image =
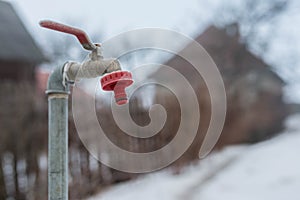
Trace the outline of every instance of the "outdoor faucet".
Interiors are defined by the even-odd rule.
[[[48,101],[48,138],[48,200],[68,200],[68,97],[70,93],[69,86],[73,84],[78,80],[88,78],[93,78],[102,76],[100,81],[103,90],[108,91],[113,91],[115,95],[116,104],[121,105],[128,102],[125,88],[132,84],[133,82],[131,73],[127,71],[122,71],[118,60],[113,58],[107,59],[103,58],[100,44],[93,44],[85,33],[85,32],[79,29],[55,22],[47,20],[39,22],[41,26],[50,29],[70,34],[75,35],[83,47],[91,52],[88,60],[82,63],[72,62],[67,62],[62,66],[56,67],[49,77],[47,89]]]
[[[133,83],[132,76],[130,72],[126,71],[121,71],[121,67],[118,59],[112,58],[107,59],[103,58],[102,53],[101,44],[93,44],[85,32],[77,28],[72,27],[59,23],[48,20],[40,21],[40,24],[42,27],[70,34],[76,36],[79,41],[84,49],[91,51],[89,55],[89,59],[82,63],[74,62],[68,62],[64,65],[63,74],[63,85],[66,86],[66,84],[74,84],[74,82],[81,79],[90,78],[94,78],[98,77],[103,76],[100,81],[103,90],[108,91],[113,91],[115,95],[116,104],[121,105],[127,103],[127,96],[125,92],[125,88]]]

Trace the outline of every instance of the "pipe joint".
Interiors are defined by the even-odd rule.
[[[65,82],[64,75],[63,77],[64,69],[64,68],[66,64],[65,64],[61,66],[54,69],[54,70],[50,75],[48,81],[46,94],[50,95],[53,94],[70,94],[70,92],[68,84],[64,84]]]

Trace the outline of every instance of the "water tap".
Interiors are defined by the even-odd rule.
[[[120,105],[124,104],[128,102],[127,96],[125,90],[126,87],[130,86],[133,82],[132,76],[130,72],[126,71],[122,71],[120,64],[118,59],[112,58],[103,58],[101,44],[96,44],[92,43],[86,33],[80,29],[52,21],[48,20],[44,20],[39,23],[42,27],[50,29],[57,31],[67,33],[76,36],[83,48],[87,50],[91,51],[89,55],[89,59],[82,63],[74,62],[67,62],[64,67],[63,74],[63,84],[73,84],[77,80],[85,78],[95,78],[101,76],[101,81],[100,79],[101,86],[104,91],[113,91],[115,96],[116,103]]]

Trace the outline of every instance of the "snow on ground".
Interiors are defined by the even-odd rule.
[[[284,133],[270,140],[253,145],[245,146],[234,146],[226,148],[222,151],[216,152],[196,165],[188,167],[182,171],[181,175],[174,175],[169,169],[144,176],[136,180],[116,185],[88,200],[130,200],[135,199],[152,200],[156,199],[171,200],[179,200],[183,199],[188,200],[219,200],[223,199],[240,200],[270,200],[280,200],[284,199],[295,200],[300,200],[300,159],[299,155],[300,141],[300,115],[291,117],[287,121],[287,127]]]
[[[204,185],[204,187],[198,188],[194,191],[194,198],[190,198],[195,200],[202,199],[210,200],[221,199],[266,200],[280,200],[284,199],[295,200],[300,200],[300,159],[299,155],[300,141],[300,129],[294,129],[297,122],[300,127],[300,117],[290,120],[292,127],[286,133],[268,141],[249,147],[249,150],[234,164],[224,171],[219,174],[211,181]]]

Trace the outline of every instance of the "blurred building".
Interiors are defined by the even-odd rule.
[[[222,76],[225,86],[227,98],[227,111],[225,125],[220,138],[216,147],[222,147],[229,144],[257,142],[269,138],[282,130],[284,120],[288,113],[288,108],[283,100],[283,92],[284,82],[276,73],[272,71],[272,67],[265,63],[262,59],[250,52],[245,44],[241,42],[238,26],[233,24],[221,29],[214,26],[209,27],[195,39],[199,43],[205,48],[216,64]],[[188,160],[197,158],[197,155],[208,127],[211,115],[210,105],[210,98],[207,87],[202,77],[188,61],[176,55],[164,64],[177,70],[189,80],[197,94],[200,105],[201,115],[200,127],[195,141],[183,158]],[[169,109],[174,111],[178,110],[178,104],[175,99],[172,101],[172,94],[166,92],[164,88],[157,87],[156,101],[168,104]],[[177,115],[173,112],[171,116],[174,125],[180,123],[180,113]],[[161,72],[159,70],[150,77],[155,80],[156,77],[160,76]],[[191,44],[188,44],[182,51],[187,50]],[[173,84],[177,84],[181,87],[175,80],[170,80]],[[189,56],[196,56],[193,52],[189,52]],[[191,113],[191,120],[193,120],[193,114]]]
[[[45,61],[45,57],[43,55],[41,51],[36,44],[20,18],[11,4],[7,2],[0,1],[0,45],[0,78],[1,80],[5,79],[17,81],[25,80],[30,81],[34,81],[35,79],[34,72],[35,74],[35,67],[41,62]]]

